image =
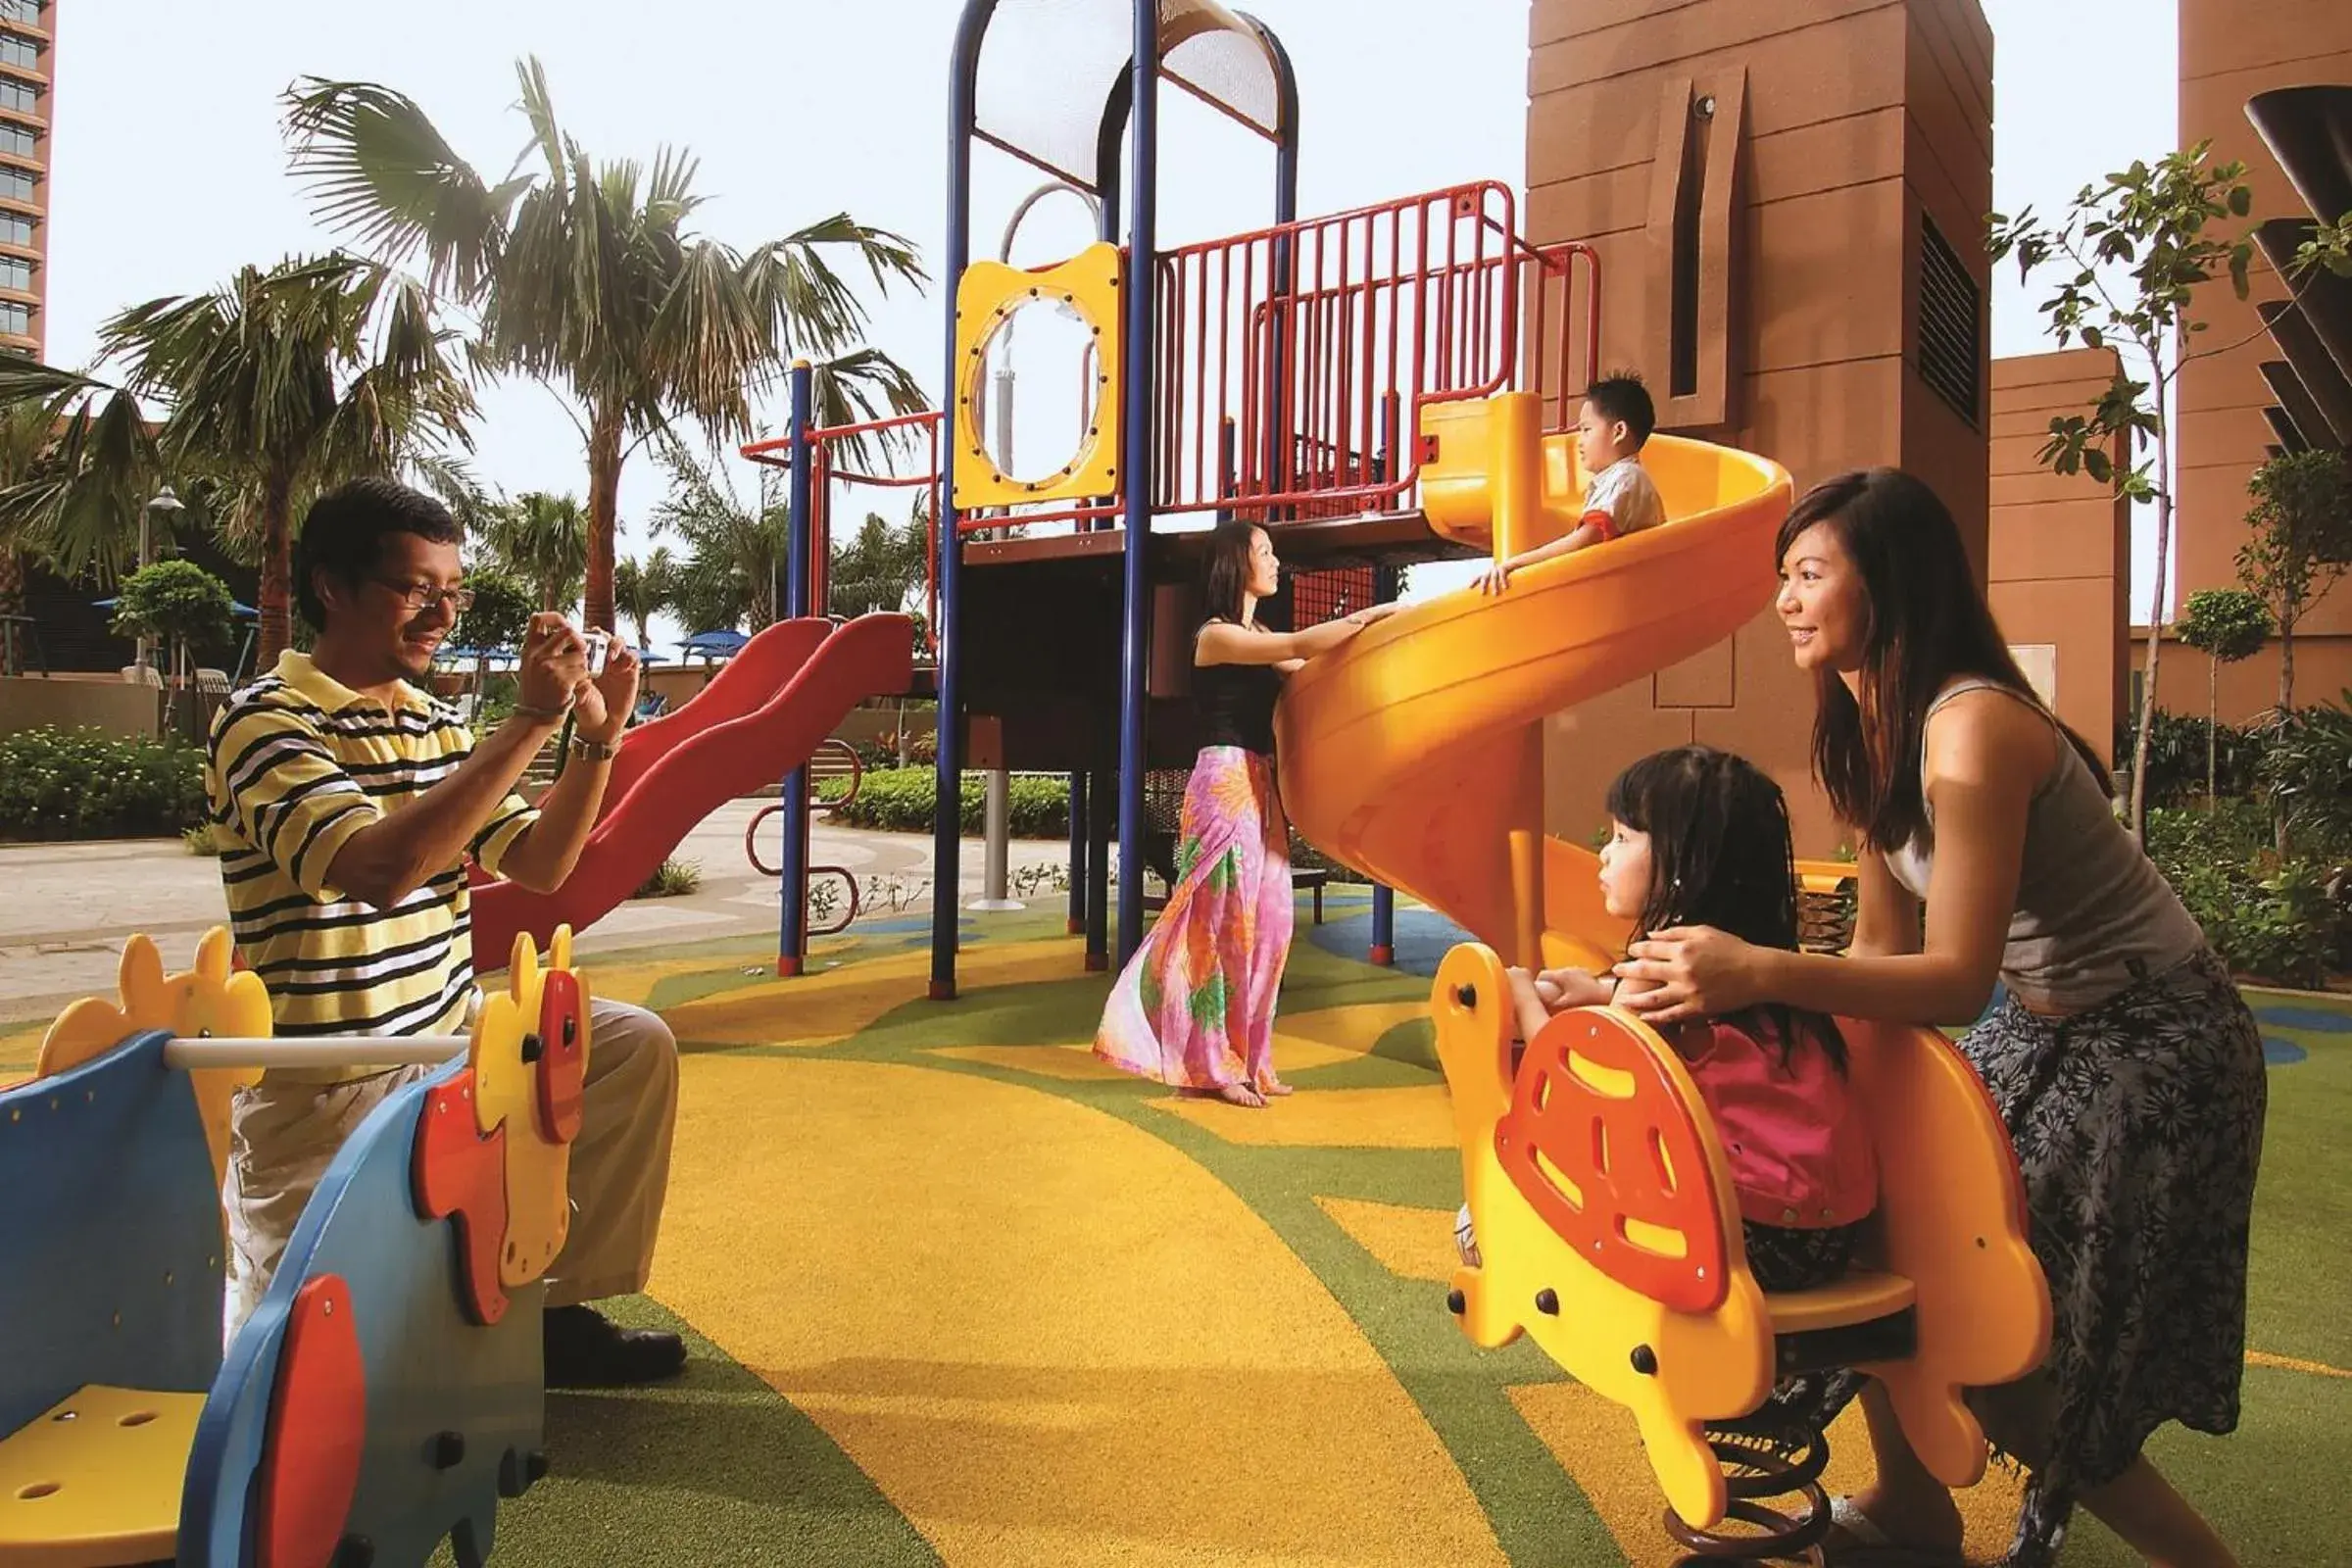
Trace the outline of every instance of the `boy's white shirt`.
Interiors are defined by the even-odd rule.
[[[1585,513],[1599,512],[1609,514],[1615,533],[1620,536],[1661,525],[1666,519],[1658,489],[1639,462],[1638,456],[1627,456],[1592,475],[1582,506]]]

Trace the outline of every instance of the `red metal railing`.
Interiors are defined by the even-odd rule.
[[[1582,243],[1536,246],[1519,237],[1515,194],[1504,184],[1486,180],[1174,249],[1154,258],[1158,304],[1151,358],[1154,514],[1232,512],[1273,522],[1401,507],[1419,478],[1418,414],[1425,405],[1525,387],[1545,395],[1547,428],[1573,422],[1574,397],[1598,374],[1600,282],[1598,255]],[[817,431],[816,495],[832,481],[905,487],[939,483],[941,415],[906,416]],[[904,476],[849,471],[833,460],[840,441],[921,426],[929,440],[929,463]],[[1118,519],[1121,496],[992,511],[958,519],[959,535],[1054,523],[1086,527]],[[789,437],[745,447],[745,456],[770,463],[789,462]]]
[[[817,429],[812,434],[809,533],[810,594],[812,613],[823,615],[829,603],[830,525],[832,485],[930,490],[935,500],[925,511],[925,635],[932,654],[937,655],[938,595],[935,567],[938,543],[937,491],[941,474],[940,446],[943,417],[936,412],[922,412]],[[885,453],[916,431],[924,456],[913,471],[877,473],[841,466],[838,448],[879,442]],[[745,445],[741,454],[755,463],[789,468],[794,441],[790,434]]]

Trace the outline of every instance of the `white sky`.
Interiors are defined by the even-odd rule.
[[[331,244],[285,169],[276,95],[299,74],[368,77],[412,93],[485,176],[502,175],[522,139],[513,62],[533,51],[545,61],[562,123],[596,156],[648,158],[664,142],[700,155],[703,230],[744,247],[840,210],[912,237],[935,267],[944,241],[945,70],[957,0],[789,0],[758,8],[725,1],[414,0],[389,26],[380,12],[308,0],[248,0],[229,8],[168,0],[63,0],[50,245],[48,349],[54,363],[84,364],[103,318],[136,301],[213,287],[239,267]],[[1436,12],[1426,0],[1253,0],[1291,49],[1302,101],[1301,213],[1328,211],[1473,178],[1524,179],[1527,0],[1457,0]],[[2052,209],[2107,169],[2171,148],[2177,124],[2173,0],[1981,0],[1996,33],[1996,207]],[[1163,93],[1162,243],[1257,226],[1265,220],[1272,167],[1263,145],[1175,91]],[[476,470],[505,489],[586,490],[578,436],[553,398],[534,385],[513,382],[485,391]],[[936,293],[879,302],[871,337],[938,393],[941,308]],[[974,253],[993,254],[1004,216],[1037,178],[1024,165],[979,150]],[[1079,204],[1055,198],[1023,225],[1018,261],[1048,261],[1092,237]],[[2000,356],[2048,346],[2011,268],[1995,279],[1992,351]],[[645,518],[664,491],[660,467],[642,454],[631,461],[621,488],[622,554],[646,551]],[[2074,46],[2097,38],[2101,70],[2086,78]],[[1449,569],[1422,568],[1417,593],[1446,585]],[[2084,99],[2091,79],[2117,83],[2110,102]]]

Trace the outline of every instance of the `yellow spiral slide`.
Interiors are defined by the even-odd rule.
[[[1411,606],[1291,677],[1276,716],[1283,800],[1300,834],[1327,853],[1422,901],[1517,963],[1604,963],[1626,934],[1600,907],[1592,852],[1543,834],[1543,719],[1721,642],[1767,607],[1776,588],[1773,537],[1793,497],[1789,475],[1772,461],[1725,447],[1658,435],[1641,453],[1666,506],[1667,525],[1520,570],[1499,597],[1469,589]],[[1535,396],[1509,392],[1482,402],[1432,406],[1424,412],[1423,505],[1434,530],[1466,543],[1520,552],[1576,526],[1586,476],[1577,468],[1573,434],[1543,435]]]

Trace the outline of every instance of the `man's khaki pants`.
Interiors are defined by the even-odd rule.
[[[677,1097],[677,1057],[674,1037],[657,1013],[592,997],[583,1124],[569,1154],[568,1192],[574,1212],[565,1245],[548,1273],[547,1305],[564,1305],[640,1291],[647,1280],[665,1194]],[[318,1084],[270,1080],[238,1094],[232,1106],[229,1159],[222,1193],[228,1230],[225,1336],[230,1340],[262,1298],[314,1189],[345,1139],[393,1092],[439,1069],[416,1065],[342,1083]]]

